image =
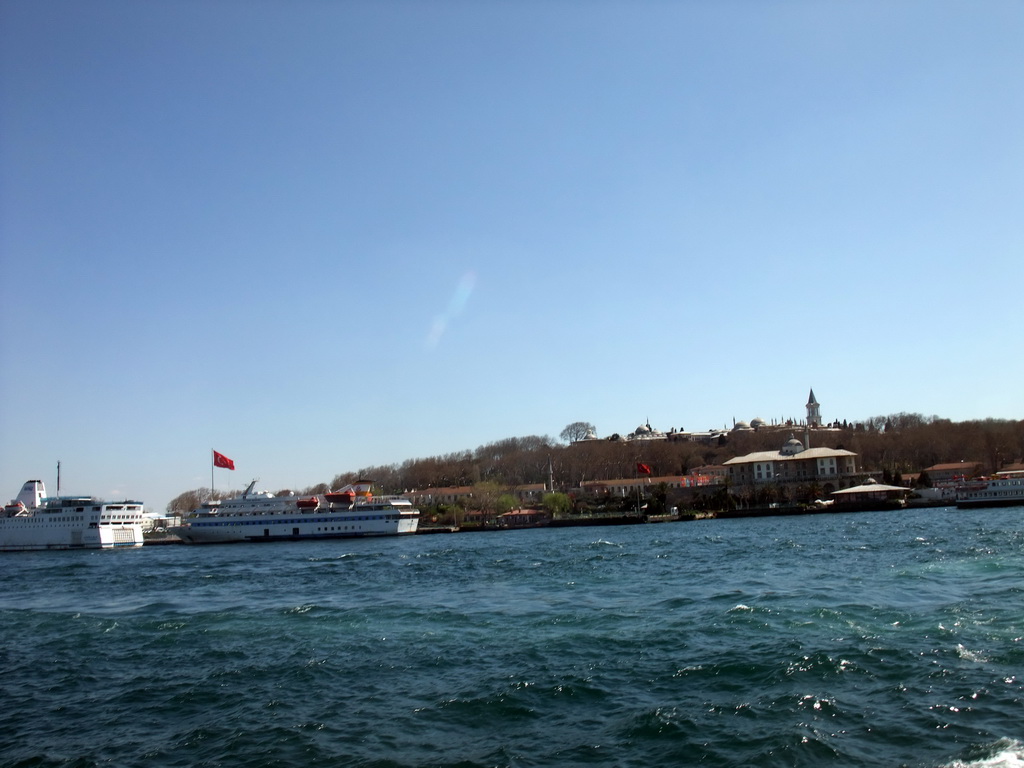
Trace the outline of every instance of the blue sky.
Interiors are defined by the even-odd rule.
[[[1024,242],[1024,4],[1017,2],[205,2],[0,0],[0,281],[8,302],[0,323],[0,483],[11,497],[30,476],[52,481],[60,459],[64,492],[140,498],[158,510],[180,491],[207,485],[212,447],[236,460],[237,472],[218,471],[217,486],[238,487],[257,475],[268,488],[306,487],[348,470],[468,449],[513,435],[557,435],[570,421],[592,421],[601,435],[628,431],[648,420],[658,429],[722,427],[735,419],[800,417],[812,386],[826,419],[857,419],[903,411],[954,419],[1024,418],[1019,328]]]

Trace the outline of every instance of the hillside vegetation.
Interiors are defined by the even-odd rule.
[[[639,441],[609,439],[564,443],[545,436],[511,437],[466,451],[341,472],[329,481],[301,489],[288,489],[300,494],[314,494],[341,487],[359,478],[370,478],[383,493],[399,493],[427,488],[484,484],[506,488],[547,482],[551,476],[556,490],[571,491],[583,481],[633,477],[638,461],[650,466],[654,476],[682,475],[699,466],[720,464],[733,457],[760,450],[777,450],[791,434],[803,440],[802,428],[769,427],[755,432],[730,433],[709,444],[678,439]],[[992,419],[958,422],[915,414],[898,413],[828,430],[811,431],[812,447],[842,448],[858,453],[857,468],[866,473],[912,474],[935,464],[960,461],[980,463],[985,472],[993,472],[1024,458],[1024,421]],[[168,504],[168,513],[185,513],[210,498],[210,489],[200,488],[182,493]],[[237,495],[238,491],[216,492],[217,499]]]

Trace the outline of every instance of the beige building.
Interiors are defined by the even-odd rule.
[[[932,483],[937,484],[949,483],[974,477],[980,473],[982,466],[980,462],[959,462],[953,463],[936,464],[925,469]]]
[[[473,498],[473,486],[459,486],[457,487],[437,487],[411,491],[402,494],[416,506],[426,506],[440,504],[466,503]]]
[[[856,454],[848,450],[824,448],[805,449],[804,444],[792,436],[779,451],[761,451],[733,458],[725,462],[732,485],[768,483],[805,482],[837,482],[856,474]]]
[[[670,488],[679,488],[684,487],[684,476],[678,475],[656,477],[644,476],[629,478],[618,478],[605,480],[581,481],[579,488],[582,493],[593,496],[611,496],[624,497],[636,494],[638,488],[643,491],[658,486],[663,483]]]

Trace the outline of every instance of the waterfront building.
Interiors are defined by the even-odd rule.
[[[933,485],[952,483],[977,476],[982,472],[982,466],[980,462],[962,462],[936,464],[924,469]]]
[[[845,489],[832,492],[832,499],[838,507],[856,507],[860,509],[870,508],[874,505],[904,505],[910,489],[906,487],[883,484],[872,478],[868,478],[863,484]]]
[[[410,491],[402,494],[416,506],[421,507],[443,504],[460,504],[467,505],[473,497],[474,486],[451,486],[447,487],[434,487]]]
[[[508,529],[540,527],[549,524],[551,520],[551,515],[544,510],[536,509],[525,509],[521,508],[499,515],[497,519],[499,527]]]
[[[730,482],[735,485],[770,483],[813,482],[835,484],[856,474],[856,453],[844,449],[808,448],[799,440],[792,436],[779,451],[760,451],[736,457],[725,462]]]
[[[638,489],[645,490],[658,486],[663,483],[669,488],[679,488],[688,487],[684,475],[669,475],[656,477],[644,476],[629,478],[617,478],[601,480],[582,481],[579,486],[580,492],[586,495],[597,497],[623,497],[635,495]]]
[[[704,465],[690,470],[688,474],[683,476],[682,481],[683,487],[693,488],[714,485],[718,485],[724,482],[728,474],[728,468],[723,465]]]

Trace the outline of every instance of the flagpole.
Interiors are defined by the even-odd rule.
[[[211,491],[210,500],[212,501],[214,497],[214,468],[215,464],[213,456],[214,452],[211,448]]]
[[[638,457],[634,464],[634,475],[636,490],[636,506],[635,511],[637,515],[639,515],[640,499],[640,491],[639,487],[640,479],[640,462]]]

